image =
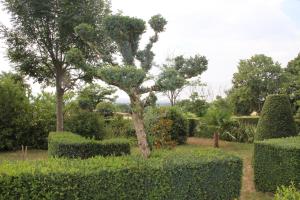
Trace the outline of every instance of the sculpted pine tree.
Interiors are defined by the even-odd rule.
[[[1,32],[8,46],[8,57],[11,62],[14,63],[17,70],[33,78],[37,81],[44,84],[56,87],[56,102],[57,124],[57,131],[63,131],[63,97],[65,92],[73,88],[78,80],[91,80],[89,72],[78,68],[67,61],[67,55],[73,53],[70,49],[75,48],[81,49],[83,58],[90,62],[102,62],[111,63],[111,54],[115,49],[111,41],[105,36],[102,24],[104,17],[110,13],[110,6],[107,0],[20,0],[3,0],[4,7],[11,15],[12,29],[2,27]],[[74,28],[82,23],[87,23],[94,27],[97,27],[97,34],[92,36],[102,51],[95,52],[87,45],[75,34]],[[101,54],[101,59],[100,61],[97,54]]]
[[[144,107],[149,104],[149,98],[142,99],[142,94],[149,94],[153,96],[151,92],[159,90],[158,86],[147,87],[143,86],[144,81],[149,80],[149,70],[153,67],[152,63],[154,58],[154,54],[152,51],[153,44],[157,42],[159,33],[163,32],[167,23],[167,21],[160,15],[153,16],[149,21],[149,23],[154,32],[154,36],[150,38],[149,42],[143,50],[139,50],[139,43],[142,35],[145,31],[146,25],[144,21],[140,19],[124,16],[117,15],[106,18],[105,22],[105,26],[107,33],[116,44],[123,59],[122,64],[104,65],[98,65],[98,69],[95,70],[94,66],[85,65],[85,69],[94,69],[94,74],[95,78],[100,79],[110,85],[116,86],[127,93],[130,99],[132,111],[132,116],[140,150],[142,154],[145,158],[149,157],[151,152],[147,141],[147,137],[145,132],[143,115],[144,113]],[[77,34],[87,43],[97,51],[98,47],[94,43],[94,39],[88,36],[94,32],[93,27],[86,24],[81,24],[76,30]],[[81,58],[81,52],[77,49],[73,49],[73,52],[78,52],[69,58],[82,67],[84,62],[83,60],[79,61],[77,58]],[[139,61],[140,65],[136,65],[137,61]]]

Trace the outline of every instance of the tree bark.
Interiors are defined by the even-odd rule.
[[[57,71],[56,74],[56,131],[59,132],[63,131],[64,130],[63,117],[63,103],[64,89],[62,88],[63,80],[63,76],[62,67],[57,67],[56,70]]]
[[[219,135],[216,131],[214,134],[214,146],[215,148],[219,148]]]
[[[133,96],[131,97],[132,111],[132,116],[133,122],[135,129],[137,137],[138,143],[139,148],[144,158],[148,158],[150,156],[151,152],[148,144],[147,137],[145,130],[143,116],[143,111],[144,109],[142,103],[138,97],[139,96]]]

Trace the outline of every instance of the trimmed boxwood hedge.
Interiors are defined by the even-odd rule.
[[[70,132],[53,132],[49,134],[48,141],[48,155],[51,157],[56,157],[77,158],[81,158],[83,159],[95,156],[109,156],[113,155],[115,156],[119,156],[127,154],[130,154],[130,144],[128,140],[119,138],[106,140],[100,140],[88,139]]]
[[[84,160],[78,159],[60,159],[54,158],[43,161],[3,162],[0,167],[0,199],[29,199],[33,200],[46,199],[54,199],[58,200],[73,199],[88,200],[92,199],[99,200],[113,199],[128,200],[154,199],[179,200],[186,199],[209,200],[231,200],[239,197],[241,187],[242,165],[242,160],[235,156],[216,150],[181,150],[177,149],[172,151],[166,151],[154,152],[150,159],[144,159],[139,156],[105,157],[96,157]]]
[[[267,192],[275,192],[277,187],[282,185],[289,186],[292,180],[300,190],[300,136],[297,137],[293,137],[276,139],[271,139],[259,142],[255,142],[254,153],[254,174],[256,189],[260,191]]]
[[[255,136],[255,140],[260,140],[273,138],[277,138],[293,136],[297,136],[296,125],[293,118],[290,102],[287,95],[270,95],[266,98],[257,127],[257,132]]]

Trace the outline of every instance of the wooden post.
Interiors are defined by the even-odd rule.
[[[219,135],[216,131],[214,134],[214,146],[215,148],[219,148]]]

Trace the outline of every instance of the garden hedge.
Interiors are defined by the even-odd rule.
[[[233,117],[232,118],[232,119],[237,121],[242,124],[249,125],[255,125],[255,127],[258,123],[260,117],[258,116],[235,116]]]
[[[255,142],[254,151],[254,174],[256,189],[260,191],[267,192],[275,192],[277,187],[282,185],[289,186],[293,182],[300,190],[300,136],[294,137],[275,139],[271,139],[259,142]]]
[[[289,99],[287,95],[269,95],[266,100],[263,107],[259,121],[257,127],[257,132],[255,136],[255,140],[260,140],[274,138],[279,138],[284,137],[293,136],[297,135],[296,126],[293,118],[292,111]]]
[[[182,151],[175,150],[171,151],[162,151],[159,153],[155,153],[147,160],[137,156],[107,157],[96,157],[84,160],[78,159],[60,159],[54,158],[43,161],[3,162],[0,167],[0,199],[28,199],[35,200],[44,199],[69,200],[73,199],[88,200],[92,199],[97,200],[117,199],[124,200],[158,199],[173,200],[191,199],[204,200],[231,200],[239,197],[241,188],[242,162],[240,158],[215,150],[188,150]]]
[[[109,155],[119,156],[127,154],[130,154],[130,142],[126,139],[118,139],[100,140],[88,139],[70,132],[53,132],[49,134],[48,141],[48,155],[51,157],[82,158],[83,159],[99,155],[104,156],[111,156]]]

